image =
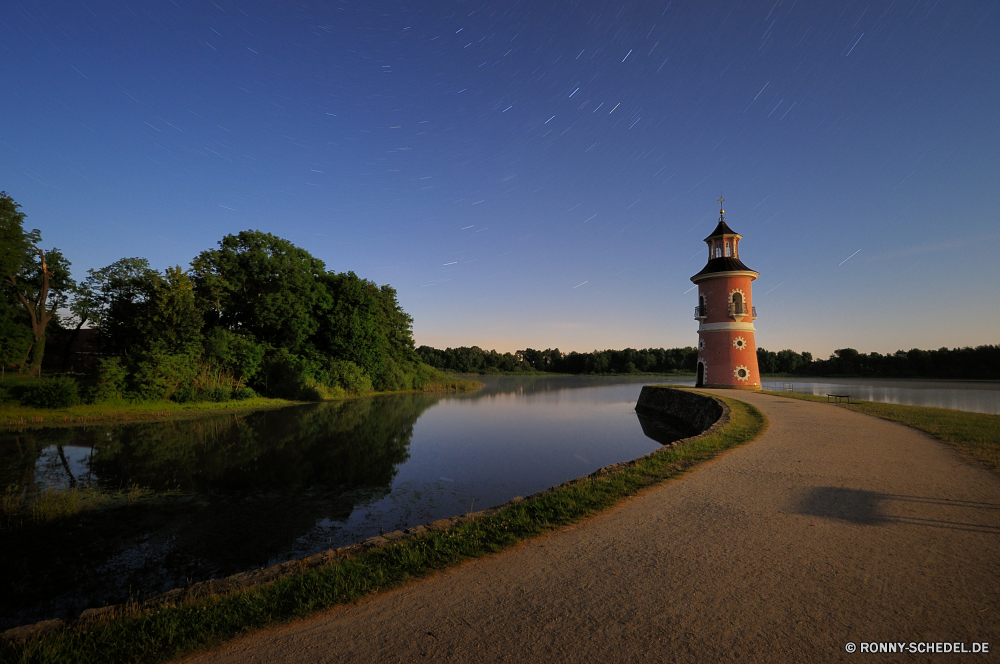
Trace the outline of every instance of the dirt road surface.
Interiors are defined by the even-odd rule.
[[[199,663],[262,662],[272,663],[449,661],[460,662],[631,662],[1000,661],[1000,477],[961,461],[956,452],[919,431],[833,406],[766,395],[726,391],[721,394],[749,401],[768,415],[770,427],[759,439],[591,519],[510,550],[303,621],[248,636],[185,660]],[[989,655],[871,655],[860,652],[862,642],[935,642],[989,642]],[[849,641],[859,646],[856,654],[846,652]]]

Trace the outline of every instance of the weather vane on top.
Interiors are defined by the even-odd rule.
[[[724,209],[723,211],[722,206],[724,199],[720,192],[720,199],[717,199],[720,204],[720,214],[724,214]]]

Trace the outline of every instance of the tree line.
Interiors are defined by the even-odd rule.
[[[145,258],[125,257],[101,269],[90,269],[81,281],[72,279],[69,262],[58,249],[41,249],[41,232],[24,228],[25,214],[5,191],[0,196],[0,364],[17,372],[39,376],[47,351],[46,340],[62,336],[67,348],[86,326],[96,331],[97,349],[88,388],[91,402],[119,399],[190,401],[262,394],[295,399],[316,399],[378,391],[419,389],[447,378],[423,364],[414,347],[411,317],[401,309],[392,286],[379,286],[350,272],[335,273],[306,251],[275,235],[252,230],[225,236],[216,247],[199,253],[186,269],[178,265],[159,272]]]
[[[564,354],[558,349],[537,350],[529,348],[511,353],[499,353],[495,350],[486,351],[476,346],[470,347],[449,348],[441,350],[426,346],[420,346],[415,350],[424,363],[441,370],[462,373],[521,373],[544,372],[575,374],[614,374],[695,372],[698,350],[692,347],[668,349],[660,348],[593,351],[589,353],[570,352]]]
[[[424,363],[445,371],[486,374],[546,372],[576,374],[695,373],[698,351],[692,347],[666,349],[662,348],[611,350],[563,353],[558,349],[535,350],[530,348],[513,352],[500,353],[495,350],[486,351],[476,346],[440,349],[420,345],[416,351]],[[971,348],[897,351],[893,354],[863,353],[851,348],[838,349],[825,360],[815,360],[810,352],[799,352],[789,349],[776,352],[760,348],[756,351],[760,373],[814,376],[846,376],[900,378],[995,379],[1000,375],[1000,346],[987,345]]]
[[[758,348],[758,361],[761,372],[766,373],[776,372],[805,374],[820,376],[851,376],[881,378],[915,378],[996,380],[1000,375],[1000,345],[983,345],[975,347],[929,350],[914,349],[884,354],[873,352],[866,354],[851,348],[838,349],[825,360],[797,360],[792,356],[782,357],[782,353],[795,353],[791,351],[772,353]]]

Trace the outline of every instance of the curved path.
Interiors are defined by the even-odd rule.
[[[770,428],[757,440],[586,521],[495,555],[304,621],[248,636],[189,659],[196,662],[487,661],[533,662],[629,661],[726,662],[939,660],[947,655],[849,655],[846,642],[990,642],[991,655],[964,655],[976,662],[996,658],[1000,645],[1000,477],[962,462],[953,450],[916,430],[833,406],[766,395],[723,392],[756,405],[769,417]]]

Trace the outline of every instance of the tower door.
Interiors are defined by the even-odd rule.
[[[702,362],[698,362],[697,368],[697,372],[696,387],[704,387],[704,365]]]

